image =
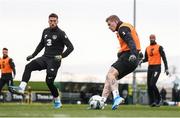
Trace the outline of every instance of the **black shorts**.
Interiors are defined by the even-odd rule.
[[[39,68],[38,69],[38,70],[42,70],[47,69],[47,73],[51,72],[53,69],[53,74],[56,75],[59,68],[61,64],[61,62],[57,60],[53,57],[47,57],[44,56],[40,57],[32,61],[33,64],[34,62],[37,63]]]
[[[119,73],[118,78],[119,79],[123,78],[125,76],[130,73],[134,71],[138,65],[138,59],[134,62],[129,62],[129,59],[128,61],[130,54],[130,52],[124,52],[120,54],[118,54],[118,59],[113,65],[112,63],[112,67],[113,67],[118,70]]]

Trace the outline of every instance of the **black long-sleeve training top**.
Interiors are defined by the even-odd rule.
[[[51,57],[53,57],[57,55],[61,55],[63,59],[64,58],[67,57],[74,49],[73,45],[72,44],[65,33],[65,32],[60,29],[60,28],[57,27],[53,29],[49,28],[44,29],[43,34],[42,32],[42,37],[40,42],[32,55],[34,58],[45,46],[44,56]],[[65,51],[64,50],[65,45],[67,47]]]
[[[121,27],[118,31],[118,32],[120,36],[127,44],[130,49],[131,54],[137,55],[138,51],[137,51],[135,43],[132,37],[130,28],[129,28],[125,26]]]
[[[12,58],[10,58],[9,63],[9,64],[13,71],[14,77],[16,74],[15,64]]]

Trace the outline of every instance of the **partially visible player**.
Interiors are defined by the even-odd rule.
[[[128,74],[134,71],[138,65],[138,59],[139,51],[141,50],[139,38],[138,39],[137,33],[135,29],[131,24],[127,23],[121,21],[118,16],[114,15],[110,15],[106,20],[107,24],[109,28],[112,32],[116,32],[118,40],[119,40],[120,47],[121,47],[118,53],[118,60],[113,64],[112,65],[107,75],[105,82],[104,88],[102,94],[102,98],[104,101],[104,103],[107,99],[110,93],[112,92],[114,100],[112,107],[112,110],[116,110],[120,103],[121,103],[125,100],[119,95],[118,84],[117,80],[122,78]]]
[[[46,83],[54,98],[54,108],[59,108],[62,106],[59,95],[58,90],[54,84],[54,81],[57,74],[57,72],[61,64],[61,59],[62,59],[66,57],[72,52],[74,48],[72,44],[68,38],[64,31],[63,31],[57,26],[58,22],[58,16],[55,14],[53,13],[49,15],[49,27],[45,29],[43,31],[41,40],[33,54],[27,57],[27,61],[28,61],[33,58],[44,48],[45,48],[44,54],[40,57],[36,58],[26,65],[22,78],[22,80],[19,86],[18,87],[14,86],[11,87],[11,90],[16,93],[21,94],[23,94],[27,84],[30,78],[31,74],[32,71],[41,70],[47,69],[46,70],[46,75],[47,73],[46,79]],[[66,46],[66,50],[64,51],[65,46]]]
[[[13,59],[8,56],[8,50],[7,48],[3,48],[2,51],[3,56],[1,60],[0,58],[0,67],[1,71],[0,86],[0,91],[1,93],[3,86],[4,88],[4,86],[6,83],[9,88],[9,86],[13,86],[13,80],[16,74],[15,63],[14,65]]]
[[[146,48],[144,60],[143,58],[142,62],[147,62],[148,60],[149,67],[148,65],[147,82],[148,89],[149,101],[149,105],[152,107],[159,107],[160,105],[160,101],[161,99],[159,91],[156,85],[156,83],[158,79],[161,72],[161,57],[163,60],[165,69],[165,73],[168,75],[169,75],[168,66],[166,56],[162,46],[158,45],[156,41],[156,36],[153,34],[151,34],[149,38],[150,40],[150,45]]]

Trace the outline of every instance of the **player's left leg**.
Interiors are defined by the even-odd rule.
[[[47,70],[46,83],[54,98],[54,108],[56,108],[56,109],[61,107],[62,105],[59,94],[58,90],[54,84],[54,81],[57,74],[58,69],[60,66],[60,62],[58,62],[53,59],[47,62]]]
[[[47,74],[46,79],[46,83],[48,87],[51,92],[52,96],[53,94],[54,100],[54,108],[60,108],[62,105],[60,99],[59,93],[57,88],[56,88],[54,84],[55,76],[54,76]]]
[[[14,85],[13,82],[13,78],[11,77],[9,78],[7,78],[7,83],[6,81],[8,88],[8,89],[11,93],[11,89],[10,91],[9,86],[13,86]]]

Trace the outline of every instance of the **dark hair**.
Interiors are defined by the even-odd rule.
[[[153,34],[152,33],[149,37],[149,39],[156,39],[156,36]]]
[[[3,50],[7,50],[8,52],[8,49],[7,48],[3,48]]]
[[[54,13],[52,13],[49,15],[49,19],[50,17],[54,17],[58,19],[58,15]]]

